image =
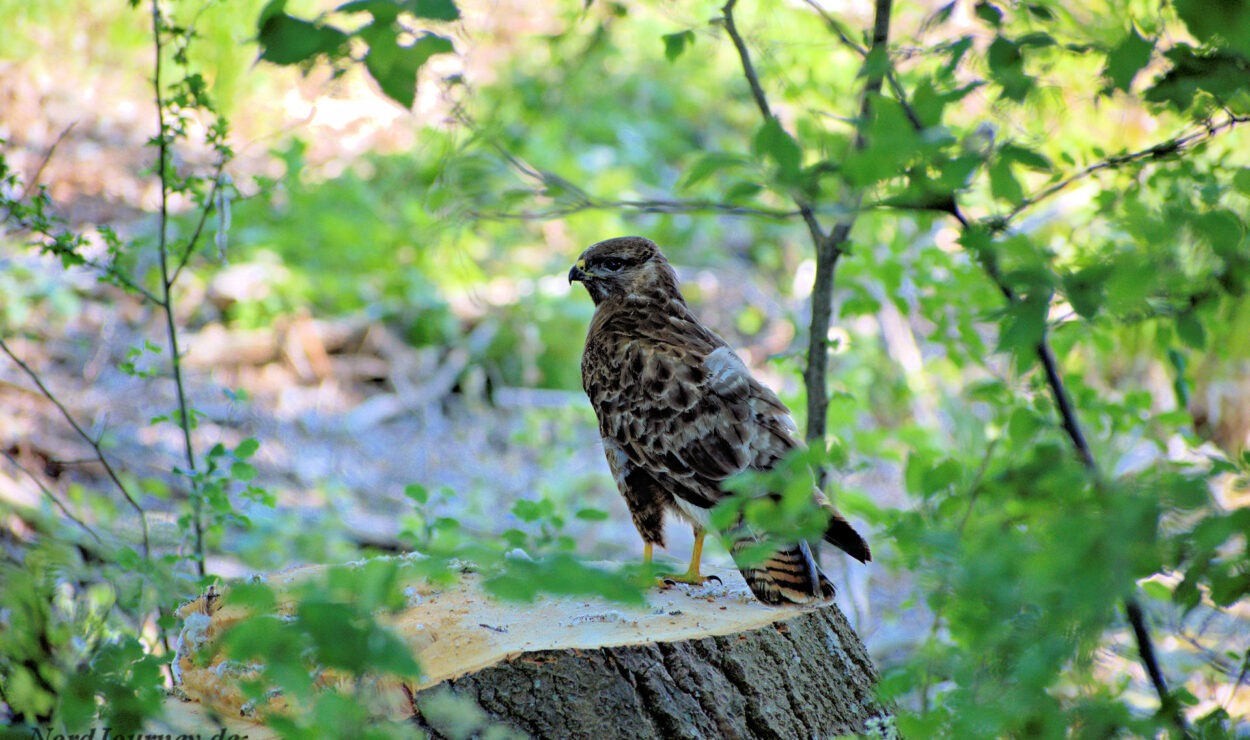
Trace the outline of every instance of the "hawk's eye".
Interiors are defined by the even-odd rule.
[[[603,260],[601,264],[606,270],[614,272],[622,269],[625,265],[625,261],[616,257],[608,257]]]

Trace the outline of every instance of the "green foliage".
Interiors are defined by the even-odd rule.
[[[364,66],[386,96],[408,109],[414,104],[418,72],[433,55],[454,53],[451,39],[426,31],[412,40],[403,40],[409,29],[399,21],[402,16],[426,21],[445,22],[459,19],[459,12],[452,0],[353,0],[336,8],[335,13],[350,15],[367,14],[373,20],[349,32],[329,23],[324,17],[311,21],[286,14],[287,0],[271,0],[260,13],[257,24],[257,40],[263,50],[259,59],[281,65],[302,65],[306,68],[316,61],[323,60],[338,66],[349,59],[352,40],[362,42],[368,49],[364,57]]]
[[[23,563],[0,562],[0,677],[4,677],[3,698],[14,725],[45,728],[53,725],[75,732],[102,720],[122,734],[140,730],[145,720],[159,712],[164,698],[160,677],[165,660],[150,653],[129,628],[120,612],[134,610],[134,574],[95,571],[95,578],[112,574],[115,586],[101,579],[93,583],[81,579],[89,572],[69,544],[49,541],[25,552]]]
[[[378,684],[391,679],[416,680],[421,671],[408,646],[385,623],[385,617],[403,608],[407,602],[405,591],[413,572],[394,559],[376,559],[362,563],[330,568],[317,578],[300,580],[278,592],[259,580],[230,587],[223,598],[223,607],[243,608],[250,615],[224,632],[219,641],[196,645],[195,660],[206,662],[221,660],[217,670],[236,674],[250,699],[244,712],[265,719],[266,724],[288,737],[317,737],[329,730],[340,736],[392,737],[404,735],[399,727],[376,723]]]
[[[262,301],[228,308],[228,321],[252,326],[308,304],[318,312],[364,311],[401,327],[413,344],[466,345],[453,303],[501,278],[513,290],[474,320],[488,339],[470,355],[492,384],[577,389],[577,354],[590,306],[553,288],[573,255],[550,253],[624,231],[652,235],[681,266],[746,265],[785,298],[809,254],[796,211],[806,205],[821,225],[854,217],[851,240],[839,246],[829,419],[839,444],[791,457],[777,472],[734,481],[741,493],[714,514],[717,523],[787,538],[817,535],[825,519],[810,506],[814,465],[845,473],[897,470],[907,498],[886,507],[850,487],[835,491],[838,506],[875,524],[876,567],[903,569],[917,579],[933,633],[887,668],[880,692],[899,703],[902,734],[923,737],[1162,735],[1172,720],[1100,656],[1126,634],[1120,604],[1134,596],[1151,612],[1211,610],[1243,604],[1250,590],[1245,511],[1210,493],[1220,481],[1250,477],[1250,457],[1205,447],[1195,402],[1250,355],[1248,213],[1250,170],[1243,130],[1250,107],[1246,3],[1177,2],[1169,5],[976,3],[957,26],[954,2],[923,18],[918,7],[898,6],[892,53],[863,53],[859,35],[801,5],[743,7],[737,17],[774,114],[761,116],[721,20],[720,2],[679,9],[569,2],[551,14],[551,31],[519,40],[492,80],[456,91],[455,125],[423,128],[414,151],[364,157],[331,179],[306,166],[298,139],[277,146],[286,173],[234,207],[236,258],[284,269]],[[102,706],[132,725],[153,711],[154,661],[133,630],[100,615],[113,597],[127,615],[150,613],[157,591],[188,593],[187,571],[125,545],[115,550],[117,596],[76,588],[50,570],[7,570],[0,598],[15,617],[0,632],[7,701],[21,720],[87,724]],[[400,603],[400,575],[369,563],[308,587],[280,617],[253,620],[227,640],[234,660],[266,659],[253,687],[259,703],[276,687],[301,710],[272,723],[289,735],[358,731],[368,721],[361,695],[314,692],[319,666],[362,678],[412,675],[417,667],[377,618]],[[575,528],[604,519],[572,481],[517,502],[490,533],[478,530],[452,506],[453,492],[410,486],[402,540],[421,554],[405,570],[436,581],[473,567],[497,596],[531,601],[550,591],[639,602],[648,573],[608,571],[579,560]],[[326,62],[338,73],[358,62],[389,99],[411,108],[419,74],[431,57],[467,46],[446,24],[460,17],[450,1],[357,0],[313,18],[273,0],[254,18],[261,61],[305,69]],[[202,526],[209,547],[223,546],[227,526],[247,562],[278,564],[284,548],[308,558],[343,557],[347,548],[277,517],[241,516],[233,504],[267,496],[251,485],[256,442],[213,447],[181,472],[203,509],[182,511],[182,535]],[[142,296],[161,298],[135,244],[103,229],[96,249],[57,220],[46,192],[19,199],[16,176],[2,167],[5,219],[33,234],[42,251]],[[223,81],[197,65],[195,35],[171,20],[162,32],[178,78],[161,93],[168,121],[156,145],[183,142]],[[73,298],[3,270],[0,324],[7,333],[46,301],[73,312]],[[162,150],[166,191],[212,207],[221,184]],[[1194,734],[1216,738],[1237,731],[1224,710],[1186,708]],[[127,369],[139,375],[165,372],[163,343],[137,345]],[[450,737],[490,731],[452,704],[442,715]],[[264,613],[280,601],[264,588],[241,585],[231,596]],[[1178,703],[1193,705],[1183,676],[1165,664]],[[761,313],[741,311],[737,329],[750,336],[762,327]],[[889,72],[861,118],[863,82]],[[217,155],[230,155],[223,123],[206,134]],[[181,407],[164,418],[188,430],[198,415]],[[177,262],[196,245],[173,238],[169,254]],[[773,365],[795,377],[798,363],[780,356]],[[194,213],[171,234],[196,233]],[[1072,426],[1083,428],[1089,449],[1077,448]],[[22,22],[53,11],[31,5]]]

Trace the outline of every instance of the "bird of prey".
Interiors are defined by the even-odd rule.
[[[790,412],[772,391],[759,383],[725,341],[699,322],[682,296],[674,270],[657,246],[645,237],[611,238],[588,247],[568,273],[569,281],[581,281],[596,305],[582,360],[583,386],[597,415],[607,461],[644,543],[644,561],[650,562],[654,545],[664,546],[663,518],[670,511],[694,527],[695,541],[689,570],[671,580],[701,584],[700,560],[711,509],[729,495],[721,486],[730,477],[745,470],[768,471],[799,444]],[[759,538],[743,527],[724,534],[743,576],[756,597],[767,604],[810,603],[830,599],[834,588],[817,566],[807,541],[777,542],[777,549],[761,562],[738,557]],[[816,490],[813,499],[830,513],[823,538],[864,563],[872,558],[867,543]]]

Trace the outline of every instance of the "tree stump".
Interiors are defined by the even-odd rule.
[[[878,676],[861,641],[834,604],[812,608],[769,608],[754,600],[736,572],[719,572],[726,585],[680,586],[648,593],[648,607],[637,609],[588,598],[546,596],[531,604],[495,601],[482,592],[478,578],[470,573],[452,587],[409,589],[411,607],[386,621],[413,649],[425,673],[416,685],[380,684],[369,691],[379,697],[378,714],[409,721],[436,737],[464,736],[457,727],[466,714],[483,717],[522,736],[560,738],[802,738],[885,732],[890,721],[889,710],[878,703],[872,691]],[[236,684],[239,675],[219,658],[192,660],[185,629],[177,660],[183,693],[218,716],[232,720],[250,713]],[[248,616],[227,608],[214,611],[205,625],[203,598],[179,611],[203,642]],[[318,568],[304,568],[269,579],[278,584],[315,575]],[[246,733],[254,739],[268,734],[253,724]],[[197,710],[179,708],[187,726]]]

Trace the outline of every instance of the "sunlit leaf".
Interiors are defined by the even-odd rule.
[[[687,170],[679,185],[680,189],[690,189],[713,175],[728,169],[740,168],[748,161],[740,155],[718,152],[711,152],[700,156]]]
[[[757,131],[752,142],[752,149],[757,155],[772,160],[777,167],[778,179],[784,183],[792,183],[796,180],[800,168],[802,155],[801,150],[794,138],[784,129],[775,117],[769,117]]]
[[[1023,188],[1013,173],[1010,160],[1005,158],[998,158],[990,166],[989,170],[991,190],[994,197],[1005,200],[1013,204],[1018,203],[1024,199],[1024,193]]]
[[[665,57],[670,62],[676,61],[687,48],[693,45],[695,38],[694,31],[687,30],[682,32],[675,33],[662,36],[665,49]]]
[[[1177,316],[1176,323],[1177,332],[1182,341],[1191,348],[1200,350],[1204,348],[1206,343],[1205,332],[1201,321],[1195,311],[1185,311]]]
[[[1208,44],[1215,46],[1226,46],[1250,58],[1250,3],[1245,0],[1175,0],[1174,5],[1178,14],[1195,37]]]
[[[260,26],[257,40],[262,48],[260,59],[281,65],[296,64],[309,61],[321,54],[335,54],[347,43],[348,35],[339,29],[329,26],[320,25],[279,12],[266,18]]]
[[[418,73],[427,60],[434,55],[452,53],[454,48],[450,40],[438,35],[427,33],[420,36],[410,46],[401,46],[398,42],[398,30],[391,28],[380,28],[376,24],[360,31],[360,36],[369,43],[369,52],[365,59],[365,65],[370,74],[388,97],[406,108],[411,108],[415,100]]]
[[[1154,48],[1154,41],[1143,38],[1135,25],[1130,27],[1129,32],[1121,42],[1107,54],[1107,61],[1103,73],[1113,88],[1127,92],[1136,76],[1151,60]]]

